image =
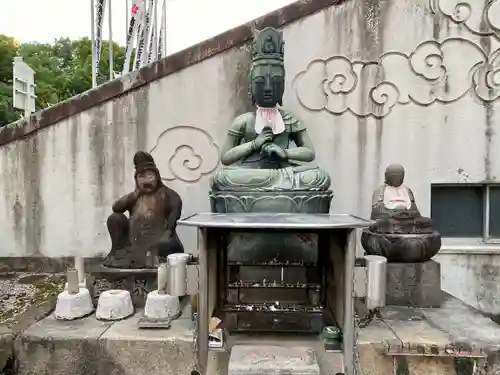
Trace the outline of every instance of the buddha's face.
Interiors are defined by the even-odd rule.
[[[394,170],[390,171],[386,171],[386,183],[390,185],[391,186],[398,187],[402,185],[404,180],[405,173],[404,170]]]
[[[251,93],[253,102],[260,107],[274,107],[278,104],[282,105],[282,99],[284,91],[284,84],[285,72],[282,63],[272,60],[263,60],[252,68],[250,80],[251,80]]]
[[[137,173],[136,178],[137,187],[142,193],[149,194],[155,191],[158,185],[158,178],[155,172],[156,171],[148,170]]]

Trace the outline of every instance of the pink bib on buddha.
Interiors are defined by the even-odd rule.
[[[411,200],[407,188],[403,185],[396,187],[386,185],[384,193],[384,204],[388,209],[404,208],[409,209],[411,206]]]
[[[283,133],[285,130],[285,125],[280,112],[277,107],[271,108],[257,107],[256,114],[255,125],[254,129],[257,134],[261,133],[265,127],[270,127],[275,135]]]

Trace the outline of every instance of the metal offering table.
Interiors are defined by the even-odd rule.
[[[313,311],[302,311],[306,313],[329,312],[342,330],[343,350],[346,375],[354,375],[354,272],[356,256],[356,229],[369,227],[374,222],[346,214],[305,214],[283,213],[233,213],[229,214],[201,213],[179,220],[178,225],[193,226],[198,228],[198,265],[199,269],[198,312],[198,363],[201,374],[206,375],[209,349],[209,321],[216,311],[222,311],[230,316],[234,311],[234,305],[228,310],[228,290],[235,287],[229,282],[226,244],[227,235],[235,231],[258,233],[312,233],[318,236],[318,252],[324,255],[318,259],[319,292],[315,300]],[[271,312],[273,317],[280,313],[291,313],[285,309]],[[263,285],[256,285],[257,289]]]

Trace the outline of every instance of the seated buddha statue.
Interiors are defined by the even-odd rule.
[[[374,225],[363,231],[361,238],[362,246],[368,254],[385,256],[389,262],[413,263],[429,261],[441,248],[441,238],[439,233],[433,229],[432,220],[421,215],[417,207],[414,195],[411,189],[403,184],[405,173],[403,166],[397,164],[393,164],[388,166],[385,172],[385,183],[373,192],[371,219],[375,221]]]
[[[304,123],[294,114],[281,106],[285,87],[284,46],[282,32],[272,28],[266,28],[256,32],[254,39],[253,56],[250,77],[250,92],[252,103],[256,107],[254,111],[242,114],[235,119],[229,129],[221,151],[220,161],[225,167],[216,172],[211,181],[212,196],[232,192],[262,192],[262,195],[268,196],[272,193],[314,191],[327,191],[331,184],[329,174],[314,165],[307,164],[315,159],[315,150]]]

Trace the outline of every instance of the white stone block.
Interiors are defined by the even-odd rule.
[[[134,308],[132,302],[131,296],[129,291],[116,289],[105,291],[100,295],[96,312],[96,318],[100,320],[120,320],[128,317],[134,314]]]
[[[74,294],[70,294],[66,291],[61,292],[58,296],[54,315],[56,319],[63,320],[72,320],[81,318],[93,312],[94,308],[89,291],[85,288],[80,288],[78,293]]]
[[[177,318],[180,314],[180,303],[178,297],[167,294],[160,294],[158,290],[148,293],[145,305],[144,316],[148,318],[165,319],[173,319]]]
[[[285,347],[270,345],[234,345],[231,350],[228,368],[228,375],[250,375],[273,374],[304,375],[321,375],[316,353],[312,348],[304,347]]]

